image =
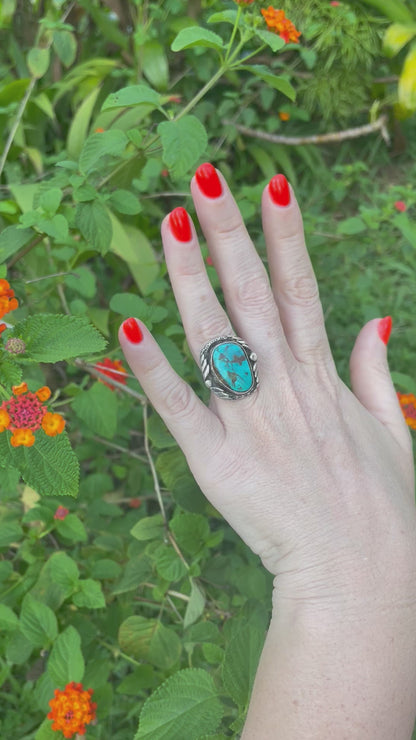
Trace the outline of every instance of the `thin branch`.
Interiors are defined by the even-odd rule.
[[[93,376],[104,379],[108,382],[108,376],[105,372],[101,372],[93,365],[84,361],[79,358],[75,358],[74,363],[76,366],[88,372]],[[142,395],[125,385],[111,378],[111,384],[118,388],[125,393],[132,396],[144,405],[147,403],[147,399]],[[133,376],[123,372],[111,369],[112,374],[120,372],[124,377],[127,376],[133,377]]]
[[[11,147],[17,130],[29,99],[38,78],[34,76],[32,76],[29,82],[27,89],[18,109],[15,120],[12,126],[4,148],[3,153],[0,159],[0,178],[3,171],[9,151]]]
[[[144,436],[144,445],[146,454],[150,467],[153,479],[155,492],[156,494],[166,530],[168,527],[168,523],[165,510],[161,492],[157,474],[151,453],[150,451],[148,433],[148,421],[147,412],[148,406],[146,401],[143,408]]]
[[[274,143],[290,146],[295,146],[309,144],[321,144],[325,143],[336,142],[359,137],[380,131],[383,139],[388,144],[390,144],[390,137],[386,127],[387,118],[384,114],[376,122],[352,128],[337,132],[308,136],[294,137],[282,136],[260,131],[246,127],[229,120],[222,120],[223,125],[233,125],[239,132],[250,137],[257,138]]]

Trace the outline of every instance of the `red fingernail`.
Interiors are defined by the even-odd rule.
[[[169,223],[171,231],[176,239],[181,242],[187,242],[191,240],[192,234],[189,217],[186,211],[183,207],[177,207],[169,214]]]
[[[123,322],[122,327],[124,333],[127,338],[131,343],[136,344],[140,343],[143,338],[143,334],[137,322],[134,318],[129,318]]]
[[[387,345],[390,335],[392,327],[392,316],[387,316],[379,321],[377,328],[380,339]]]
[[[204,163],[198,167],[195,173],[196,180],[199,188],[204,195],[210,198],[218,198],[222,193],[222,186],[215,168],[209,163]]]
[[[271,198],[274,203],[280,206],[285,206],[289,205],[290,201],[290,192],[288,183],[286,177],[282,174],[277,174],[270,180],[268,188],[269,188],[269,193]]]

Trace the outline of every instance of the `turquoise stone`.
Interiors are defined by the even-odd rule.
[[[212,352],[211,362],[211,366],[221,381],[235,393],[247,393],[253,385],[254,379],[250,365],[243,350],[237,343],[231,342],[222,342],[215,347]]]

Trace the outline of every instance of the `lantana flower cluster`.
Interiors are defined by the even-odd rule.
[[[15,299],[15,294],[8,281],[4,279],[0,279],[0,320],[8,313],[18,308],[18,302],[16,298]],[[4,322],[0,322],[0,335],[7,327]]]
[[[405,420],[407,424],[412,430],[416,430],[416,396],[411,393],[406,394],[398,392],[397,394],[398,398]]]
[[[52,731],[61,731],[66,739],[73,738],[74,734],[85,735],[86,731],[86,725],[95,720],[97,704],[91,700],[93,689],[84,690],[82,683],[71,682],[67,684],[64,690],[55,689],[54,693],[54,697],[49,703],[51,710],[46,717],[53,720]]]
[[[28,391],[28,384],[24,382],[17,386],[12,386],[12,397],[0,404],[0,433],[8,430],[12,432],[10,442],[13,447],[25,446],[30,447],[36,442],[34,433],[41,427],[48,436],[55,436],[63,432],[66,422],[60,414],[49,412],[44,403],[51,395],[51,390],[46,386],[39,389],[34,393]]]
[[[284,10],[274,8],[270,5],[267,9],[261,9],[261,12],[269,30],[277,34],[287,43],[299,43],[299,38],[301,34],[290,20],[286,16]],[[245,6],[251,5],[255,0],[234,0],[238,5]]]

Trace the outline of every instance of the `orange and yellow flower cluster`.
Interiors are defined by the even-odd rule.
[[[18,302],[16,298],[15,299],[15,294],[8,281],[4,279],[0,279],[0,319],[4,317],[8,313],[18,308]],[[0,322],[0,335],[7,328],[5,323]]]
[[[13,396],[0,404],[0,433],[8,429],[13,433],[10,442],[13,447],[25,446],[30,447],[36,442],[34,433],[41,427],[48,436],[55,436],[63,432],[65,425],[65,421],[61,415],[49,412],[44,404],[50,397],[52,391],[46,386],[39,389],[34,393],[28,392],[28,385],[24,382],[17,386],[12,386]]]
[[[269,30],[277,34],[287,43],[291,42],[294,43],[299,43],[299,38],[301,34],[295,27],[293,23],[285,16],[285,12],[282,10],[277,10],[270,6],[266,10],[261,8],[261,12]]]
[[[410,393],[406,394],[398,392],[397,394],[400,405],[402,409],[403,414],[407,424],[411,429],[416,430],[416,396]]]
[[[93,693],[92,689],[85,690],[81,683],[72,682],[67,684],[64,690],[55,689],[54,694],[54,698],[49,703],[51,710],[46,717],[53,720],[52,731],[62,731],[65,738],[71,738],[76,734],[85,735],[86,729],[86,725],[92,722],[96,717],[96,710],[97,704],[91,701],[91,697]]]

